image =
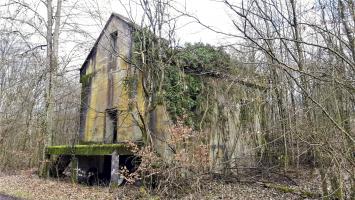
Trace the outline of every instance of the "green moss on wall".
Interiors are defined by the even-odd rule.
[[[94,73],[90,73],[88,74],[82,75],[80,78],[80,83],[81,83],[85,86],[87,86],[90,82],[92,78],[94,75]]]

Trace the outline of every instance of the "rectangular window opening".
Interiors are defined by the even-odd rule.
[[[117,109],[110,109],[106,110],[106,140],[107,142],[111,142],[113,143],[117,142],[117,126],[118,120]]]
[[[116,67],[116,62],[118,54],[117,43],[117,31],[114,32],[110,34],[111,43],[110,58],[111,56],[110,62],[111,60],[110,66],[111,64],[110,68],[112,69],[115,69]]]

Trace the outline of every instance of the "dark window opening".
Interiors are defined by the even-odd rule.
[[[110,109],[106,111],[107,115],[106,116],[106,139],[109,140],[111,140],[107,142],[113,142],[113,143],[117,141],[117,125],[118,121],[117,110],[115,109]]]
[[[111,46],[110,55],[110,67],[111,69],[115,69],[116,67],[116,60],[118,59],[116,59],[118,55],[117,42],[117,31],[116,31],[110,34],[111,45],[110,43]]]

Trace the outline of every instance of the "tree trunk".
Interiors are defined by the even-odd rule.
[[[54,126],[53,122],[55,101],[54,96],[55,89],[56,83],[56,78],[58,63],[58,53],[59,35],[60,19],[62,0],[57,0],[57,8],[55,16],[55,22],[54,33],[53,30],[53,13],[52,0],[47,0],[47,34],[46,38],[47,42],[47,59],[46,57],[48,68],[48,75],[46,97],[46,105],[45,109],[46,113],[45,126],[44,125],[45,133],[45,137],[43,153],[43,162],[44,164],[42,174],[45,178],[48,174],[48,161],[46,160],[45,149],[47,147],[53,145]]]

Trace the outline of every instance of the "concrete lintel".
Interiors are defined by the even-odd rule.
[[[125,144],[91,144],[89,145],[77,145],[71,146],[67,145],[55,146],[50,146],[46,148],[46,154],[53,155],[84,155],[88,156],[95,155],[112,155],[113,152],[116,151],[118,155],[133,155],[132,151],[130,151],[130,148]]]

